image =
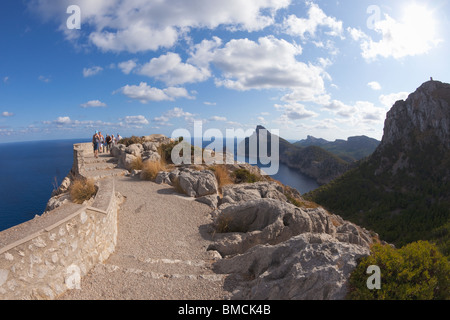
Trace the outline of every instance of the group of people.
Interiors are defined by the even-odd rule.
[[[111,135],[106,134],[106,139],[101,132],[97,131],[95,131],[92,142],[93,143],[94,153],[95,158],[98,158],[99,153],[103,153],[110,152],[112,146],[119,142],[122,138],[118,133],[117,136]]]

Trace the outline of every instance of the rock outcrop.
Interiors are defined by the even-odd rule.
[[[223,258],[214,265],[218,273],[229,274],[228,282],[239,283],[238,290],[234,294],[234,299],[344,299],[347,293],[347,281],[352,270],[356,267],[358,259],[370,254],[370,247],[376,235],[320,208],[299,208],[283,200],[281,191],[272,184],[235,185],[225,189],[225,193],[232,194],[231,201],[223,201],[219,208],[212,213],[214,219],[215,241],[208,249],[219,253]],[[264,194],[261,190],[270,191]]]

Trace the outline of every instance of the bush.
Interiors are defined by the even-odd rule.
[[[81,204],[85,201],[90,199],[96,194],[97,190],[93,181],[92,180],[80,179],[76,179],[72,184],[70,188],[70,194],[71,198],[74,203]]]
[[[150,161],[146,161],[148,162],[144,162],[142,166],[141,177],[142,180],[154,181],[156,178],[159,172],[164,171],[164,166],[160,161],[156,161],[152,162]]]
[[[350,277],[350,290],[348,298],[358,300],[446,300],[450,298],[450,266],[448,261],[438,250],[436,246],[426,241],[419,241],[407,245],[399,249],[395,249],[390,246],[377,244],[373,246],[371,255],[361,260],[361,261]],[[369,290],[366,283],[369,276],[366,272],[367,268],[373,264],[381,268],[381,290]]]
[[[145,140],[143,137],[131,136],[133,137],[125,138],[122,139],[117,143],[122,144],[123,144],[128,147],[129,146],[135,144],[141,144],[145,142]]]
[[[260,180],[256,175],[251,173],[246,169],[239,169],[233,172],[233,173],[236,183],[254,183],[260,181]]]

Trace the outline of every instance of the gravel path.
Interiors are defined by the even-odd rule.
[[[116,190],[126,198],[119,211],[118,226],[118,242],[115,253],[103,264],[98,265],[81,281],[81,290],[74,290],[65,294],[61,299],[109,299],[122,300],[129,299],[138,300],[142,299],[161,300],[197,300],[228,299],[230,293],[223,289],[224,275],[216,274],[212,271],[213,256],[206,250],[211,241],[211,235],[208,231],[211,220],[209,207],[176,193],[172,187],[127,177],[115,177]]]

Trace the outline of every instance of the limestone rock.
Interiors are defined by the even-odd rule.
[[[232,258],[219,260],[215,263],[216,273],[231,274],[227,281],[238,281],[240,287],[234,293],[233,299],[246,300],[335,300],[344,299],[347,293],[349,275],[356,266],[358,259],[369,255],[370,250],[366,247],[341,242],[331,235],[322,233],[303,233],[275,246],[265,246],[261,245],[253,248],[243,255],[238,255]],[[249,281],[244,279],[255,279]]]
[[[215,195],[209,195],[198,198],[195,200],[201,203],[207,204],[209,206],[214,209],[217,209],[219,201],[219,197],[216,193]]]
[[[127,147],[126,146],[125,152],[132,155],[136,157],[141,157],[141,154],[144,149],[142,145],[140,144],[134,144]]]
[[[168,172],[162,171],[158,173],[155,180],[155,183],[160,184],[165,184],[172,185],[172,182],[170,178],[170,173]]]
[[[178,175],[178,182],[180,186],[187,195],[195,198],[213,194],[217,194],[218,190],[218,186],[217,181],[213,172],[209,170],[200,171],[196,171],[188,168],[183,168]]]
[[[131,154],[127,153],[124,153],[120,155],[118,166],[121,168],[128,169],[126,170],[131,170],[131,168],[133,161],[137,159],[137,157]]]
[[[294,236],[308,232],[334,234],[336,233],[336,229],[332,222],[331,215],[321,208],[313,209],[301,209],[286,202],[272,199],[260,199],[222,206],[214,213],[216,229],[225,233],[216,235],[217,239],[210,247],[210,249],[217,250],[224,256],[244,253],[251,247],[261,244],[277,244],[287,240]]]
[[[275,199],[283,201],[287,201],[286,197],[283,193],[283,187],[277,183],[273,182],[259,182],[255,183],[250,183],[235,185],[230,185],[222,187],[223,198],[222,203],[237,203],[237,202],[253,200],[264,198],[268,198]]]

